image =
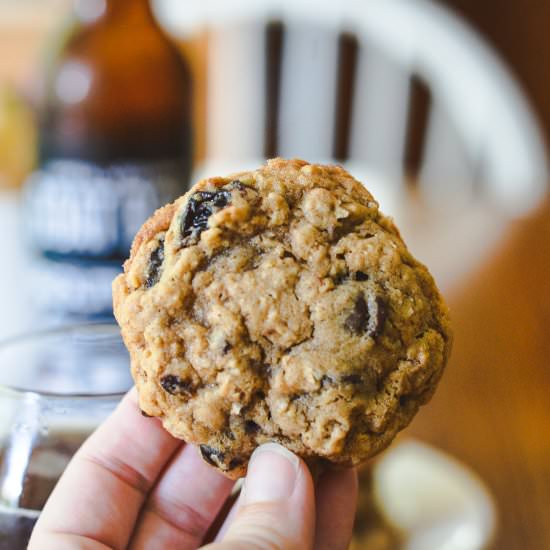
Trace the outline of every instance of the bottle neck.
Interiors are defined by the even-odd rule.
[[[106,0],[106,15],[117,16],[115,17],[123,16],[127,18],[133,18],[154,19],[152,10],[150,0]]]
[[[125,24],[146,23],[156,23],[150,0],[75,0],[74,5],[75,15],[84,23],[90,23],[112,21],[123,19]]]

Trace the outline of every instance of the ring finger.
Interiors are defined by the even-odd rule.
[[[194,446],[186,445],[175,455],[145,502],[130,545],[131,550],[147,548],[153,536],[156,548],[180,548],[184,550],[198,547],[228,496],[234,483],[203,462]]]

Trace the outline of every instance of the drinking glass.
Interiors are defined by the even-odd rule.
[[[86,324],[67,327],[41,332],[18,338],[0,344],[0,550],[17,550],[26,548],[33,527],[48,497],[68,462],[85,439],[111,412],[132,384],[129,369],[129,357],[121,339],[118,327],[113,324]]]

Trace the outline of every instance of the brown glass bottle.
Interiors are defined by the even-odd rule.
[[[81,0],[75,2],[76,24],[64,41],[47,75],[45,100],[39,118],[39,169],[31,179],[26,191],[26,219],[33,245],[48,256],[118,260],[127,256],[131,240],[141,224],[156,208],[182,194],[187,187],[192,158],[192,85],[190,71],[177,48],[157,25],[148,0]]]

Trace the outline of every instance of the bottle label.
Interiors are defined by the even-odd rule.
[[[94,258],[118,257],[123,258],[127,256],[134,236],[144,222],[156,209],[180,196],[186,189],[188,175],[180,161],[169,161],[154,163],[112,165],[105,167],[79,161],[67,160],[57,160],[49,162],[31,176],[25,187],[24,204],[26,228],[33,245],[43,252],[63,256],[77,256]]]
[[[50,258],[37,257],[33,255],[28,257],[27,268],[29,287],[29,292],[33,305],[46,314],[73,315],[91,317],[112,316],[112,281],[121,271],[121,261],[89,261],[76,259],[57,261]]]

